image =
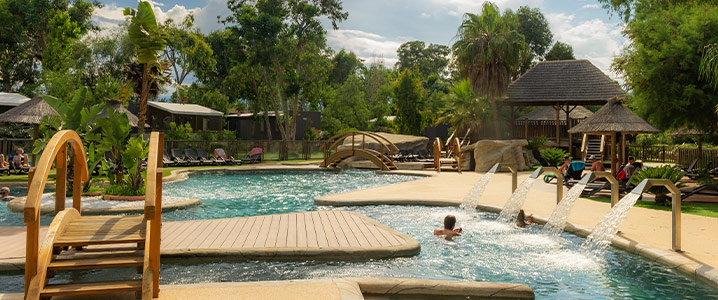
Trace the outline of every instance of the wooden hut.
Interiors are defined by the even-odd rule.
[[[43,100],[41,96],[37,96],[1,114],[0,115],[0,123],[12,123],[29,124],[34,125],[33,140],[37,140],[39,133],[39,126],[44,116],[53,115],[58,115],[57,111],[51,106]],[[31,160],[34,165],[36,163],[35,154],[32,154]]]
[[[608,103],[590,117],[586,119],[573,128],[569,129],[569,133],[575,134],[580,133],[598,135],[611,135],[611,169],[615,176],[618,160],[617,155],[620,155],[620,161],[625,163],[625,136],[643,133],[659,133],[660,131],[645,121],[623,105],[623,99],[615,97],[608,100]],[[617,151],[616,147],[617,143],[617,139],[620,134],[621,140],[621,152]]]
[[[23,95],[16,93],[12,93],[0,92],[0,113],[5,112],[13,108],[30,100],[31,99]]]
[[[604,105],[610,97],[624,97],[625,93],[616,82],[611,79],[599,69],[587,60],[566,60],[562,61],[545,61],[538,64],[508,86],[508,98],[503,100],[501,104],[510,106],[513,117],[515,107],[536,106],[545,106],[553,108],[555,132],[552,137],[559,146],[571,148],[573,143],[572,135],[562,136],[561,126],[572,127],[572,122],[568,121],[561,121],[561,112],[565,113],[563,120],[571,120],[569,114],[580,106],[597,105]]]

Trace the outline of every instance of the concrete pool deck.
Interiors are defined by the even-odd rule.
[[[221,219],[172,222],[163,222],[161,252],[162,258],[221,258],[225,260],[244,260],[265,259],[288,260],[331,260],[376,259],[418,255],[420,246],[417,240],[405,234],[401,233],[358,213],[339,210],[322,210],[309,212]],[[24,267],[25,245],[25,227],[0,227],[0,270],[10,270],[21,271]],[[41,227],[41,236],[44,236],[46,227]]]
[[[613,245],[628,251],[639,254],[666,264],[682,272],[705,281],[714,285],[718,285],[718,219],[682,213],[682,252],[671,251],[671,212],[634,207],[621,227]],[[320,197],[315,200],[316,205],[350,206],[355,205],[384,204],[447,206],[458,206],[474,184],[484,175],[480,173],[468,172],[461,174],[453,172],[416,171],[404,173],[427,174],[432,176],[416,180],[367,189]],[[610,204],[586,199],[578,198],[568,222],[567,230],[583,236],[587,235],[610,209]],[[538,222],[548,218],[556,205],[556,185],[537,180],[529,192],[523,208],[528,213],[534,213]],[[481,200],[479,209],[498,212],[511,195],[511,173],[496,173],[487,186]],[[518,177],[520,183],[531,175],[527,172],[521,172]]]
[[[339,279],[323,279],[251,282],[207,283],[184,285],[161,285],[158,299],[177,300],[189,299],[194,300],[212,300],[216,299],[235,300],[361,300],[414,299],[534,299],[535,295],[531,288],[523,284],[507,283],[478,282],[391,278],[343,278]],[[136,300],[134,293],[103,294],[101,298],[105,300]],[[0,300],[23,300],[23,293],[13,293],[11,294],[0,294]],[[59,297],[52,297],[57,300],[66,299],[82,300],[87,299],[98,299],[98,295]]]

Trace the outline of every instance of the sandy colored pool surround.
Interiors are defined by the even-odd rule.
[[[159,299],[181,300],[185,299],[198,300],[213,300],[217,299],[234,300],[339,300],[420,299],[441,299],[445,300],[462,299],[534,299],[534,294],[531,288],[523,284],[480,282],[466,282],[439,280],[409,279],[394,278],[343,278],[339,279],[324,279],[223,283],[208,283],[184,285],[161,285]],[[134,293],[101,295],[103,300],[136,300]],[[23,293],[0,294],[0,300],[23,300]],[[71,297],[55,297],[52,299],[98,299],[97,294],[85,297],[79,296]]]
[[[614,246],[666,264],[684,273],[714,285],[718,286],[718,227],[718,218],[682,214],[682,252],[671,251],[671,212],[634,207],[625,222],[620,228],[620,232],[612,242]],[[414,171],[410,173],[422,173],[431,177],[384,186],[319,197],[314,200],[316,205],[346,206],[386,204],[444,206],[459,206],[471,188],[484,174],[469,172],[459,174],[454,172]],[[610,210],[610,204],[586,199],[578,198],[572,211],[566,231],[586,237],[599,221]],[[537,180],[530,190],[523,208],[529,213],[533,213],[539,223],[544,222],[556,206],[555,200],[556,186]],[[511,195],[511,173],[496,173],[488,184],[480,201],[480,210],[498,212]],[[519,182],[525,180],[531,174],[522,171],[519,175]]]

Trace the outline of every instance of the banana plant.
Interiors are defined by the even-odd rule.
[[[97,141],[99,149],[101,153],[110,152],[110,160],[106,162],[108,174],[108,178],[111,184],[116,183],[122,183],[125,169],[122,154],[125,149],[131,128],[127,115],[116,111],[112,106],[107,106],[107,117],[102,117],[95,120],[97,129],[99,132]]]
[[[144,181],[142,175],[142,159],[147,156],[148,150],[148,141],[143,139],[142,137],[133,137],[128,140],[126,147],[122,154],[123,165],[128,168],[128,174],[125,183],[127,187],[131,187],[132,190],[138,191],[144,188]]]
[[[667,165],[659,167],[647,167],[639,170],[631,177],[630,182],[631,184],[636,185],[640,184],[645,179],[667,179],[674,183],[676,183],[685,176],[685,172],[679,168]],[[662,186],[655,186],[647,190],[647,192],[655,195],[656,203],[658,205],[662,205],[667,203],[667,195],[670,191]],[[683,185],[678,184],[678,188]]]

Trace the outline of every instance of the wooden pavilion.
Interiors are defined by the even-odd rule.
[[[508,98],[503,100],[501,104],[510,106],[513,121],[516,107],[537,106],[545,106],[553,108],[555,115],[555,133],[554,138],[558,146],[563,146],[571,149],[573,141],[570,133],[561,134],[572,127],[578,121],[571,121],[570,115],[578,106],[603,105],[612,97],[624,97],[625,93],[618,84],[611,79],[588,60],[566,60],[562,61],[545,61],[538,64],[508,86]],[[565,121],[561,122],[561,112],[563,112]],[[561,126],[565,126],[565,130],[561,130]]]
[[[611,135],[611,169],[614,175],[616,174],[618,162],[626,162],[625,145],[625,136],[643,133],[659,133],[660,131],[645,121],[623,105],[623,98],[614,97],[609,99],[607,104],[597,111],[591,116],[573,128],[569,129],[569,133],[575,134],[580,133],[598,135]],[[621,143],[620,152],[616,148],[619,134],[621,138]]]
[[[30,124],[34,126],[33,135],[33,141],[38,140],[39,130],[39,126],[44,116],[53,115],[59,115],[53,107],[43,100],[41,96],[35,96],[35,97],[1,114],[0,115],[0,123],[11,123]],[[31,160],[34,166],[36,162],[36,155],[32,154]]]

